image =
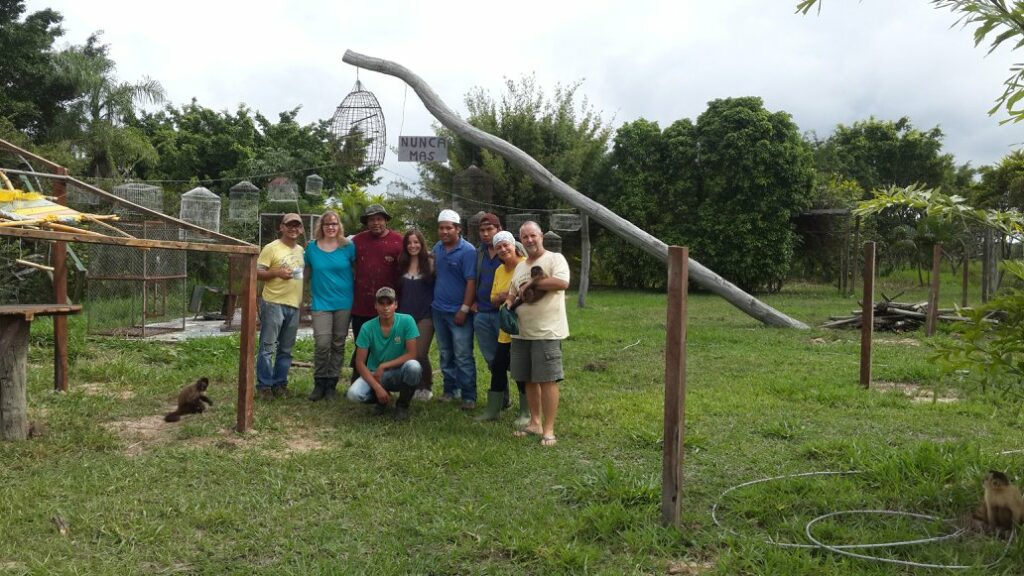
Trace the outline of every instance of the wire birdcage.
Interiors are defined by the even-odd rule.
[[[258,218],[259,210],[259,189],[249,181],[241,181],[230,188],[229,193],[228,219],[234,221],[251,221]]]
[[[519,240],[519,230],[523,223],[530,221],[538,222],[539,215],[535,213],[521,213],[519,214],[509,214],[506,219],[507,229],[509,231]]]
[[[550,230],[543,234],[543,245],[545,250],[560,253],[562,250],[562,238],[555,232]]]
[[[146,250],[118,245],[95,244],[90,246],[89,251],[86,299],[87,330],[89,334],[117,335],[131,337],[144,337],[166,332],[183,330],[187,305],[185,294],[187,278],[187,251],[154,248]],[[116,227],[137,238],[164,240],[179,240],[179,227],[162,222],[141,221],[113,223]]]
[[[453,190],[453,205],[462,206],[465,200],[476,201],[484,205],[490,204],[493,199],[493,177],[485,171],[479,168],[474,164],[454,176],[452,182]]]
[[[573,213],[552,213],[550,216],[550,226],[551,230],[562,232],[578,232],[582,226],[582,218],[579,214]]]
[[[180,210],[180,219],[216,232],[220,232],[220,221],[221,201],[220,197],[204,187],[197,187],[182,195]],[[179,239],[187,241],[212,241],[212,238],[191,230],[181,229]]]
[[[383,164],[386,148],[386,128],[383,112],[374,94],[365,89],[359,80],[337,108],[331,120],[331,131],[339,141],[343,150],[353,155],[353,164],[362,167],[378,166]]]
[[[163,189],[154,185],[136,182],[130,182],[113,187],[112,191],[114,195],[133,203],[158,212],[163,213]],[[113,211],[123,219],[132,220],[140,220],[145,218],[143,213],[117,205]]]
[[[270,182],[267,189],[267,201],[270,203],[284,203],[295,204],[298,200],[298,196],[297,185],[286,177],[277,177]]]
[[[323,185],[324,181],[323,178],[316,174],[311,174],[306,177],[304,193],[308,196],[315,197],[320,197],[323,189]]]
[[[75,209],[79,209],[83,211],[94,212],[96,207],[102,204],[102,200],[99,196],[86,191],[73,183],[67,184],[67,198],[68,206]]]

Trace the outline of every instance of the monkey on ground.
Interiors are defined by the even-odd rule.
[[[1024,520],[1024,500],[1018,488],[1012,484],[1006,474],[998,471],[989,471],[983,482],[984,490],[983,500],[969,520],[972,527],[1002,532],[1010,532]]]
[[[522,292],[514,301],[510,309],[514,310],[520,305],[524,303],[531,304],[535,303],[540,300],[543,296],[547,294],[546,290],[535,287],[535,283],[540,280],[547,277],[541,266],[532,266],[530,272],[531,280],[522,291]]]
[[[205,393],[209,384],[208,378],[202,376],[194,383],[184,387],[179,393],[177,401],[178,405],[177,409],[167,414],[164,419],[167,422],[174,422],[179,421],[182,415],[197,413],[202,413],[205,409],[203,402],[212,406],[213,402]]]

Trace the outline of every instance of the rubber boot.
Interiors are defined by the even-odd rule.
[[[325,379],[316,377],[314,379],[314,387],[312,391],[308,397],[309,400],[314,402],[320,400],[324,398],[326,393]]]
[[[397,421],[405,421],[409,419],[409,407],[415,392],[415,386],[406,386],[401,389],[396,404],[395,412],[393,418]]]
[[[514,427],[519,430],[529,424],[531,416],[525,393],[519,393],[519,409],[517,417],[514,422]]]
[[[477,421],[492,421],[498,419],[504,402],[504,392],[497,391],[489,391],[487,403],[483,413],[473,418]]]
[[[339,379],[338,377],[329,377],[323,379],[324,383],[323,387],[324,389],[324,394],[323,396],[324,400],[332,400],[336,398],[337,394],[337,387]]]
[[[511,407],[510,392],[507,390],[503,392],[502,407],[502,411]]]

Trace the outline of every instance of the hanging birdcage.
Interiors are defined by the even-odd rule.
[[[267,189],[267,201],[270,203],[281,203],[296,204],[298,200],[298,196],[297,185],[286,177],[277,177],[270,182]]]
[[[545,250],[560,253],[562,250],[562,238],[553,231],[549,231],[543,234],[543,245]]]
[[[259,189],[249,181],[241,181],[230,188],[229,193],[228,219],[234,221],[252,221],[258,218],[259,210]]]
[[[220,215],[221,201],[220,197],[204,187],[197,187],[182,195],[179,219],[216,232],[220,231]],[[181,240],[190,241],[212,241],[212,239],[198,232],[182,229],[179,235]]]
[[[518,214],[509,214],[506,219],[507,229],[509,231],[519,240],[519,230],[523,223],[530,221],[537,222],[539,218],[538,214],[534,213],[522,213]]]
[[[582,218],[579,214],[573,213],[552,213],[550,217],[550,226],[551,230],[562,232],[574,232],[579,231],[582,226]]]
[[[480,205],[487,206],[493,201],[493,177],[485,171],[479,168],[475,164],[453,176],[453,205],[462,206],[465,201],[475,201]]]
[[[140,206],[163,213],[163,192],[161,187],[143,183],[133,182],[115,186],[112,190],[114,195]],[[114,212],[123,219],[138,220],[144,217],[144,213],[116,204]]]
[[[383,112],[374,94],[364,89],[359,80],[337,108],[331,120],[331,131],[338,140],[344,155],[354,165],[362,167],[379,166],[383,164],[386,148],[386,128]]]
[[[323,189],[323,178],[316,174],[311,174],[306,177],[304,193],[308,196],[315,197],[320,197]]]

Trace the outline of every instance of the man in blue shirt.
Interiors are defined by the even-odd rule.
[[[432,304],[433,319],[443,377],[443,394],[441,399],[447,401],[454,399],[456,391],[460,392],[463,410],[471,410],[476,408],[476,367],[473,355],[473,323],[471,308],[475,298],[476,276],[476,249],[461,237],[461,218],[457,212],[447,209],[441,211],[438,218],[439,240],[432,249],[435,261],[435,275],[434,298]]]
[[[421,376],[421,366],[415,358],[417,354],[416,341],[419,335],[415,320],[409,314],[396,313],[396,292],[390,287],[382,287],[376,293],[375,307],[378,316],[365,323],[356,339],[356,369],[359,376],[345,395],[350,401],[366,403],[376,401],[380,413],[386,412],[390,399],[390,392],[399,392],[394,416],[395,420],[407,420],[409,416],[409,406]]]

